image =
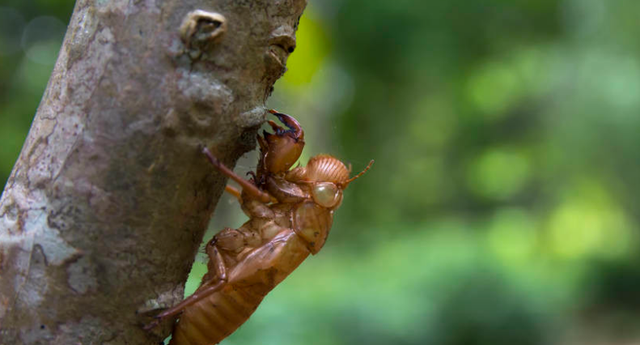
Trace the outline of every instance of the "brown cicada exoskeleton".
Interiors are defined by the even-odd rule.
[[[245,180],[226,167],[205,148],[204,153],[215,167],[241,185],[242,192],[228,186],[226,190],[237,197],[244,212],[251,218],[238,229],[224,228],[206,245],[206,252],[209,257],[208,271],[196,292],[177,305],[158,315],[158,320],[182,313],[175,327],[171,345],[201,345],[216,344],[232,333],[250,317],[262,300],[272,289],[292,272],[311,254],[316,254],[324,245],[332,224],[334,211],[340,206],[345,188],[369,169],[373,161],[358,175],[349,178],[350,170],[338,159],[329,155],[319,155],[311,158],[306,167],[291,168],[299,157],[304,147],[304,131],[293,117],[270,110],[288,129],[281,128],[274,121],[268,121],[275,133],[264,132],[263,136],[258,136],[261,154],[257,169],[251,180]]]

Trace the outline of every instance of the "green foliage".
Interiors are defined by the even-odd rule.
[[[331,152],[361,170],[371,158],[377,160],[372,170],[348,188],[342,208],[337,212],[331,237],[322,253],[310,259],[270,295],[247,324],[224,342],[228,344],[495,344],[620,343],[640,340],[637,324],[640,302],[636,295],[640,274],[637,266],[640,177],[640,116],[640,27],[637,20],[640,4],[632,1],[564,0],[467,0],[437,1],[328,0],[311,2],[301,22],[296,51],[289,60],[289,71],[277,84],[270,106],[296,116],[305,128],[308,145],[302,161],[316,153]],[[0,7],[0,18],[12,18],[14,24],[2,26],[0,34],[0,136],[0,181],[5,181],[19,151],[53,65],[52,54],[62,35],[23,36],[31,22],[45,13],[67,23],[72,3],[67,1],[38,1],[28,6],[14,0]],[[237,215],[215,219],[214,229],[240,225]],[[194,291],[206,267],[198,262],[186,290]]]

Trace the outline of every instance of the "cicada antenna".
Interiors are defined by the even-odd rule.
[[[367,172],[372,166],[374,162],[374,160],[371,160],[365,169],[358,174],[351,178],[347,180],[340,183],[338,184],[341,186],[345,187],[350,183],[357,179]]]

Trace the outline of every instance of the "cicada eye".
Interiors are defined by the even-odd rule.
[[[321,206],[327,208],[332,208],[338,205],[341,200],[341,192],[335,184],[330,182],[316,183],[312,189],[312,195],[315,202]]]

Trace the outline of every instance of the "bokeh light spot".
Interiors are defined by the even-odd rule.
[[[490,247],[495,254],[505,263],[519,264],[526,263],[533,253],[537,245],[537,236],[535,219],[526,210],[517,208],[504,208],[497,211],[491,220],[489,226],[487,239]]]
[[[634,242],[629,221],[617,204],[600,185],[593,181],[586,180],[580,182],[568,189],[568,197],[555,209],[550,217],[548,231],[550,248],[558,256],[567,259],[579,259],[586,256],[593,256],[612,259],[624,257],[632,252]]]
[[[471,190],[478,195],[486,198],[502,200],[513,196],[523,188],[528,180],[531,172],[531,168],[529,160],[524,154],[512,149],[489,149],[477,156],[472,163],[467,176],[468,183]]]
[[[66,30],[66,26],[58,18],[47,16],[41,16],[30,21],[25,28],[22,38],[22,46],[26,53],[27,58],[34,62],[46,65],[53,65],[57,57],[60,46]]]
[[[514,70],[505,65],[497,64],[488,64],[478,71],[471,79],[468,86],[469,97],[473,105],[488,118],[502,118],[510,105],[514,103],[516,96],[518,96],[518,78]]]

